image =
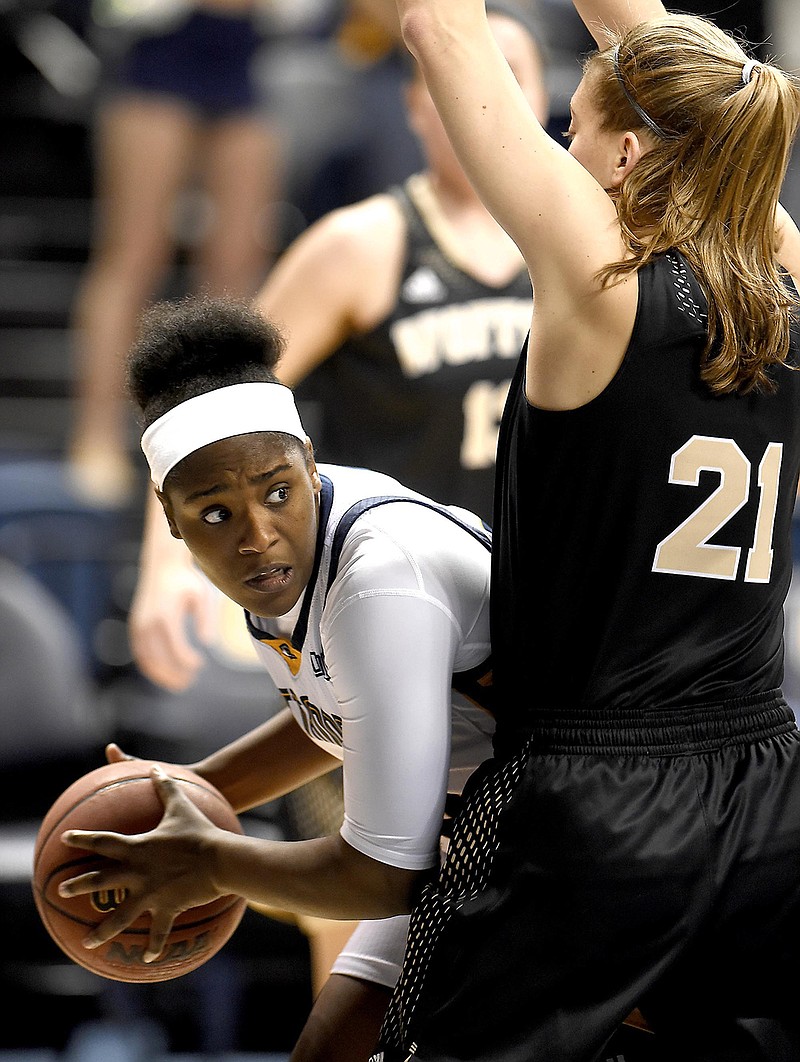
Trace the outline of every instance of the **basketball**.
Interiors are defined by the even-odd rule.
[[[68,829],[117,832],[130,835],[148,831],[157,826],[165,810],[150,774],[154,761],[136,760],[104,765],[76,780],[56,799],[42,821],[35,843],[32,882],[36,906],[49,935],[72,961],[108,979],[129,982],[155,982],[179,977],[199,967],[219,951],[235,931],[246,909],[245,899],[229,895],[178,914],[161,955],[149,964],[143,961],[150,928],[150,915],[146,912],[121,933],[96,949],[85,949],[81,941],[125,897],[103,891],[67,898],[58,895],[59,883],[103,864],[103,857],[62,843],[61,836]],[[244,833],[234,810],[219,791],[188,768],[165,763],[160,765],[177,781],[192,801],[216,826],[239,834]]]

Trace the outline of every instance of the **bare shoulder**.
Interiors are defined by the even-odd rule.
[[[341,341],[346,335],[373,328],[390,309],[397,292],[405,244],[405,224],[398,204],[391,195],[376,195],[352,205],[335,209],[308,227],[280,257],[257,298],[257,303],[264,312],[282,322],[296,335],[306,319],[309,294],[312,290],[318,331],[321,319],[327,324],[329,342]]]
[[[606,287],[598,286],[578,303],[552,299],[544,312],[535,304],[527,355],[526,394],[531,405],[550,410],[565,410],[579,408],[596,398],[609,384],[619,370],[632,335],[638,304],[638,274],[633,273]]]
[[[370,197],[352,205],[336,209],[315,225],[320,237],[324,239],[330,250],[354,258],[365,257],[374,261],[384,258],[391,258],[393,251],[405,241],[405,224],[400,206],[393,196],[383,193]]]
[[[331,282],[346,285],[348,291],[358,294],[351,304],[351,329],[360,333],[372,330],[390,313],[397,299],[406,245],[406,224],[400,205],[392,195],[379,194],[333,212],[321,222],[320,240],[324,242],[329,272],[333,270],[337,279]]]

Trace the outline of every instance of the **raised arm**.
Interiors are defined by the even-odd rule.
[[[609,225],[615,217],[615,209],[595,179],[543,130],[490,31],[483,0],[397,0],[404,40],[420,64],[429,89],[461,163],[488,209],[519,246],[532,274],[537,300],[551,297],[551,285],[558,283],[583,294],[594,287],[594,273],[620,251],[619,238],[609,237]]]
[[[529,401],[551,408],[573,408],[595,397],[615,374],[626,347],[635,314],[635,285],[619,284],[603,288],[598,278],[602,268],[626,255],[613,202],[603,186],[579,161],[551,138],[537,119],[490,31],[483,0],[397,0],[404,40],[420,64],[429,89],[462,166],[485,205],[522,251],[535,291],[526,387]],[[621,154],[619,167],[629,168],[636,163],[633,154]]]
[[[664,16],[667,12],[660,0],[573,0],[575,8],[595,40],[599,48],[605,48],[608,44],[605,34],[605,27],[624,33],[628,28],[648,20]]]

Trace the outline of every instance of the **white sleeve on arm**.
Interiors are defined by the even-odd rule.
[[[437,863],[450,756],[452,667],[460,633],[453,616],[445,606],[420,590],[397,588],[358,592],[339,605],[331,619],[326,646],[326,659],[341,709],[344,740],[344,821],[341,836],[358,851],[381,862],[405,869],[425,869]]]

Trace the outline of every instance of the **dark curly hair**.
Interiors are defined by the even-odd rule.
[[[127,358],[127,386],[129,394],[139,410],[141,425],[144,429],[173,407],[193,397],[229,385],[252,382],[278,382],[274,369],[284,350],[284,337],[278,328],[247,304],[233,299],[202,296],[188,296],[177,301],[159,301],[142,315],[137,336]]]

